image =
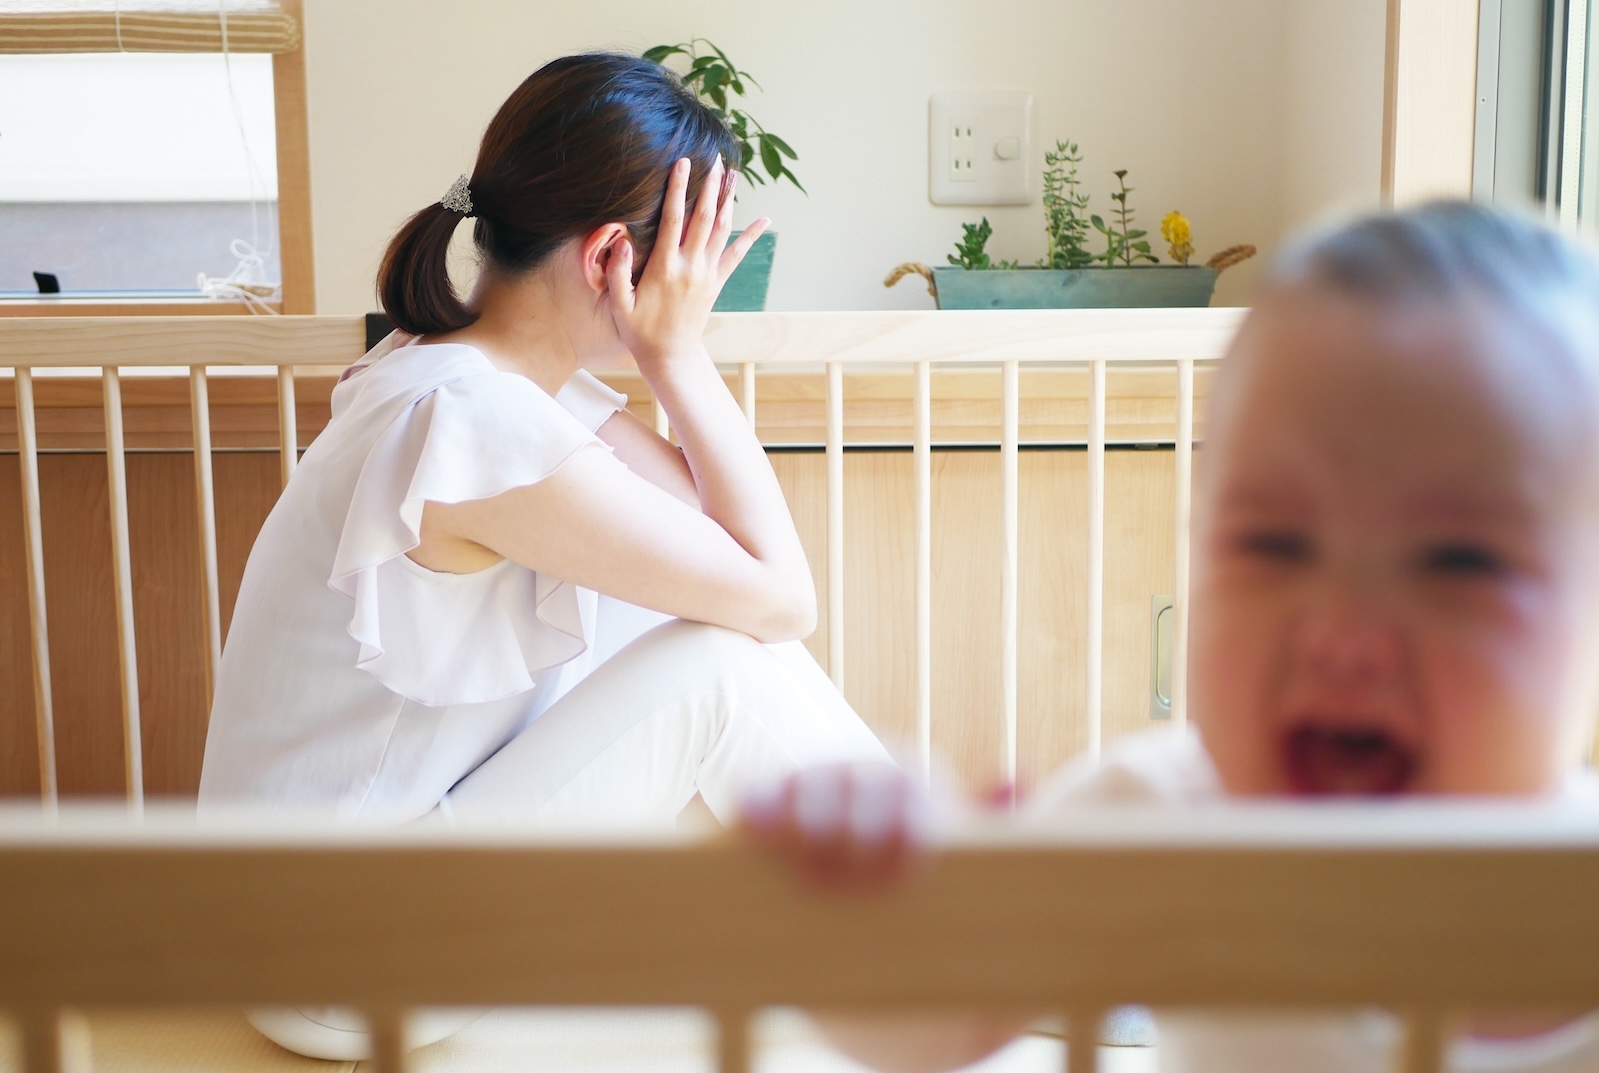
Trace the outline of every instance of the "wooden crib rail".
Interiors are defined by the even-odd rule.
[[[931,764],[932,612],[931,368],[935,363],[993,368],[1001,377],[1001,516],[1000,622],[1002,754],[998,769],[1014,783],[1018,768],[1019,466],[1022,367],[1076,365],[1089,371],[1086,666],[1082,670],[1090,755],[1097,755],[1101,738],[1104,623],[1106,380],[1109,365],[1162,363],[1176,366],[1175,538],[1173,719],[1185,719],[1184,663],[1195,362],[1218,359],[1244,315],[1241,309],[724,314],[713,316],[705,339],[714,361],[736,370],[738,393],[747,416],[754,422],[758,370],[813,368],[825,375],[827,669],[836,684],[845,684],[844,469],[845,369],[910,365],[915,378],[912,448],[914,455],[917,740],[924,765]],[[188,370],[205,640],[205,684],[209,696],[221,647],[208,369],[234,366],[277,377],[280,474],[286,484],[296,465],[295,371],[350,364],[364,348],[364,319],[356,317],[284,316],[253,318],[0,318],[0,379],[14,377],[33,650],[40,791],[47,805],[56,801],[54,729],[38,486],[38,443],[34,399],[35,378],[63,369],[98,370],[103,388],[127,796],[135,810],[143,805],[142,745],[122,410],[123,370],[156,367]],[[665,415],[657,408],[656,427],[667,434]]]
[[[152,811],[144,825],[66,809],[57,823],[11,814],[0,822],[0,1009],[21,1011],[44,1053],[61,1009],[77,1006],[345,1004],[373,1011],[391,1038],[380,1069],[403,1069],[398,1039],[405,1009],[426,1005],[702,1005],[733,1026],[771,1004],[846,1009],[1060,1009],[1081,1026],[1115,1003],[1300,1008],[1375,1004],[1410,1013],[1417,1043],[1408,1068],[1433,1070],[1449,1014],[1462,1009],[1599,1007],[1598,825],[1593,814],[1534,807],[1384,806],[1362,808],[1220,808],[1184,815],[1153,811],[1088,812],[1041,827],[965,831],[951,840],[924,875],[897,892],[872,897],[820,895],[802,886],[778,862],[736,843],[590,835],[583,843],[513,830],[328,830],[276,821],[195,823]],[[746,1069],[740,1028],[723,1051],[723,1070]]]

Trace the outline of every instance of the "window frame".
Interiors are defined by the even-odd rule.
[[[303,0],[279,0],[279,7],[301,25],[301,46],[293,52],[273,54],[272,59],[278,190],[278,246],[282,275],[282,299],[267,306],[281,314],[307,315],[316,313],[311,207]],[[202,298],[120,300],[31,298],[0,301],[0,316],[13,317],[47,316],[254,315],[259,311],[244,303]]]

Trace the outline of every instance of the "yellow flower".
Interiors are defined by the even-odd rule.
[[[1179,211],[1172,211],[1165,216],[1161,225],[1161,233],[1170,246],[1169,255],[1178,263],[1186,265],[1193,252],[1190,223]]]

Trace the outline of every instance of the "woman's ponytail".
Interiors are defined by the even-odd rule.
[[[411,217],[388,246],[378,276],[380,302],[388,316],[399,329],[414,336],[433,335],[464,328],[477,320],[477,314],[467,308],[455,291],[448,274],[448,248],[462,215],[435,202]]]

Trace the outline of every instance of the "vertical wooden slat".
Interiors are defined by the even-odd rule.
[[[1098,1040],[1102,1014],[1096,1010],[1073,1010],[1067,1018],[1065,1061],[1067,1073],[1098,1073]]]
[[[756,368],[754,363],[750,362],[740,363],[739,370],[739,391],[741,408],[752,427],[756,427]]]
[[[653,426],[656,433],[663,438],[670,438],[670,426],[668,417],[664,408],[657,398],[652,400]]]
[[[15,384],[24,526],[24,548],[26,557],[29,608],[32,637],[35,710],[41,800],[46,809],[54,810],[58,799],[53,702],[47,621],[36,417],[31,369],[16,368]]]
[[[297,463],[298,443],[295,387],[292,366],[278,366],[278,395],[280,434],[280,466],[282,483],[286,486],[292,476]]]
[[[1004,742],[1003,770],[1006,783],[1015,787],[1017,776],[1018,583],[1018,545],[1019,465],[1018,452],[1020,391],[1018,362],[1013,360],[1002,363],[1002,421],[1001,444],[1002,485],[1001,620],[1001,669],[1003,693]]]
[[[208,380],[204,366],[196,366],[190,369],[191,411],[193,434],[195,491],[201,556],[203,591],[203,618],[207,643],[205,666],[206,701],[208,706],[213,697],[215,678],[221,651],[218,570],[212,448],[210,429]]]
[[[371,1065],[375,1073],[405,1073],[410,1064],[405,1041],[406,1018],[403,1012],[388,1010],[368,1010],[366,1016],[371,1039]]]
[[[1412,1010],[1404,1017],[1404,1032],[1403,1047],[1399,1063],[1400,1073],[1443,1073],[1446,1037],[1443,1018],[1434,1011],[1426,1010]]]
[[[1178,360],[1177,423],[1175,445],[1175,575],[1174,579],[1171,690],[1171,711],[1174,725],[1185,726],[1187,719],[1187,649],[1191,531],[1193,424],[1194,416],[1194,362],[1190,359]]]
[[[73,1061],[69,1034],[72,1028],[72,1019],[65,1011],[57,1009],[33,1009],[19,1012],[17,1020],[20,1033],[22,1067],[23,1073],[67,1073],[80,1064]]]
[[[913,460],[914,464],[916,547],[915,607],[916,617],[916,719],[919,753],[924,777],[930,778],[932,765],[931,675],[932,599],[931,591],[932,531],[930,362],[917,362],[915,370]]]
[[[1106,413],[1106,364],[1103,359],[1090,362],[1091,376],[1090,421],[1088,448],[1088,586],[1085,676],[1087,732],[1086,755],[1097,762],[1102,742],[1102,721],[1104,586],[1105,433]]]
[[[132,577],[125,456],[125,442],[119,369],[108,366],[102,370],[108,467],[113,569],[124,724],[126,786],[129,803],[137,811],[142,809],[143,796],[142,741],[138,685],[137,648],[133,608]]]
[[[749,1016],[747,1011],[721,1011],[717,1018],[717,1073],[752,1073],[751,1046],[749,1027]]]
[[[835,361],[827,363],[826,420],[828,642],[828,672],[835,686],[842,691],[844,687],[844,530],[843,439],[843,364]]]

